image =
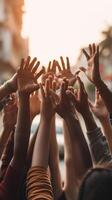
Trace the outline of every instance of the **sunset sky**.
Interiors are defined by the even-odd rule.
[[[23,26],[22,37],[29,37],[30,56],[37,56],[40,61],[44,64],[48,63],[49,59],[58,58],[60,55],[65,56],[69,56],[72,64],[74,64],[76,60],[80,48],[92,42],[98,42],[102,39],[100,32],[107,26],[112,24],[112,0],[26,0],[25,5],[26,14],[24,15],[23,22]]]

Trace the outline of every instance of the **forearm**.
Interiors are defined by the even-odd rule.
[[[86,128],[88,132],[96,129],[97,127],[97,125],[90,110],[88,109],[87,111],[82,114],[82,116],[84,120],[86,127]]]
[[[0,171],[0,181],[3,180],[4,176],[6,172],[10,162],[11,162],[13,156],[14,144],[14,134],[15,130],[13,130],[10,134],[10,135],[4,149],[2,157],[2,163]]]
[[[29,100],[29,96],[23,96],[19,95],[19,110],[18,114],[17,125],[15,133],[14,146],[14,155],[13,164],[14,162],[16,166],[14,167],[21,167],[25,164],[27,152],[29,142],[30,132],[30,113]]]
[[[41,115],[41,117],[39,129],[36,140],[34,148],[32,163],[32,167],[38,166],[46,168],[48,167],[49,153],[50,137],[50,130],[51,120],[44,119]]]
[[[83,116],[86,126],[87,130],[87,135],[89,140],[90,146],[91,151],[93,160],[95,164],[107,162],[111,162],[111,156],[107,141],[106,142],[106,138],[103,135],[100,129],[101,128],[98,128],[93,117],[91,112],[89,111],[87,111]]]
[[[63,120],[64,139],[64,153],[65,169],[65,175],[64,190],[66,194],[67,197],[71,199],[75,199],[76,195],[77,197],[78,185],[78,181],[79,177],[77,177],[77,174],[75,173],[76,161],[77,163],[76,158],[76,156],[74,160],[75,153],[74,155],[74,145],[71,141],[70,136],[70,132],[69,134],[68,128],[65,121]],[[75,141],[75,137],[74,135],[74,139]]]
[[[70,136],[71,145],[73,150],[73,162],[75,162],[75,169],[76,177],[80,179],[80,177],[82,177],[87,170],[92,166],[91,158],[88,146],[82,131],[79,121],[75,118],[73,117],[75,116],[69,116],[67,117],[69,118],[65,119],[68,129]]]
[[[51,176],[51,181],[53,189],[54,197],[56,199],[58,199],[60,196],[62,192],[62,188],[61,177],[59,166],[59,154],[57,141],[56,136],[55,120],[55,115],[52,119],[51,125],[50,136],[50,149],[49,164]]]
[[[4,128],[1,135],[0,140],[0,160],[2,155],[2,154],[4,150],[4,148],[6,144],[8,139],[11,132],[11,130]]]
[[[38,133],[39,127],[38,127],[36,131],[31,138],[29,144],[27,155],[27,164],[28,170],[31,166],[31,165],[33,153],[34,148],[36,139]]]
[[[112,155],[112,126],[110,122],[109,118],[105,118],[104,120],[100,120],[101,126],[102,124],[103,131],[108,141],[111,153]]]
[[[101,80],[101,81],[96,84],[97,89],[98,89],[103,100],[110,114],[112,111],[112,93],[108,88],[105,83]]]
[[[12,88],[11,88],[9,83],[7,82],[5,82],[0,88],[0,100],[1,100],[5,97],[12,93]]]

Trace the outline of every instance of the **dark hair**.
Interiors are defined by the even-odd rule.
[[[112,199],[112,168],[105,168],[99,167],[101,168],[95,168],[90,170],[87,174],[83,180],[81,187],[80,186],[79,196],[78,200],[108,200]]]

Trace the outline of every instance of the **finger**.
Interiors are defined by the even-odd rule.
[[[87,60],[91,59],[90,58],[90,57],[86,51],[84,50],[86,49],[82,49],[83,52]]]
[[[45,98],[45,94],[44,89],[41,83],[38,85],[40,85],[41,95],[43,99]]]
[[[65,90],[67,90],[69,82],[68,79],[66,79],[64,80],[65,84]]]
[[[43,74],[44,70],[44,66],[40,71],[40,72],[35,75],[35,78],[36,80]]]
[[[71,86],[69,86],[68,89],[69,90],[73,93],[74,93],[74,88]]]
[[[79,85],[79,95],[80,97],[83,93],[85,88],[84,89],[84,85],[79,76],[77,76],[77,78]]]
[[[96,52],[96,46],[94,42],[92,46],[93,46],[93,54],[97,53]]]
[[[100,95],[98,90],[97,89],[96,87],[95,89],[95,101],[98,102],[99,100]]]
[[[52,76],[47,77],[49,78],[49,86],[51,90],[52,88],[52,83],[53,79]]]
[[[74,94],[69,90],[67,90],[66,93],[68,97],[72,102],[74,105],[77,105],[77,101]]]
[[[58,61],[55,61],[56,66],[58,69],[60,73],[61,71],[61,66],[60,66]]]
[[[33,75],[37,70],[40,64],[39,60],[36,65],[33,67],[32,71]]]
[[[65,84],[64,80],[61,84],[61,96],[62,98],[65,94]]]
[[[74,76],[76,77],[80,72],[80,70],[79,70],[75,72]]]
[[[72,78],[69,79],[69,86],[73,86],[75,84],[77,76],[81,71],[79,70],[77,71],[76,71]]]
[[[28,68],[29,70],[33,70],[32,69],[34,65],[37,60],[37,59],[38,58],[34,57],[30,64]]]
[[[57,81],[53,80],[52,87],[53,91],[56,91],[56,82]]]
[[[60,58],[63,70],[65,70],[65,65],[63,57],[61,56]]]
[[[51,71],[51,60],[48,65],[47,72],[47,73]]]
[[[79,67],[79,69],[85,73],[86,73],[87,69],[83,67]]]
[[[89,52],[91,57],[93,55],[93,51],[92,46],[93,45],[89,44]]]
[[[70,70],[70,62],[68,57],[66,57],[67,67],[68,70]]]
[[[23,68],[28,69],[29,67],[29,66],[31,58],[32,57],[28,56],[25,63],[25,67]]]
[[[99,45],[97,45],[96,52],[99,57]]]
[[[57,61],[53,60],[52,69],[52,71],[55,75],[56,71],[56,62]]]
[[[50,92],[50,83],[49,79],[46,79],[45,86],[45,93],[47,97],[49,96]]]
[[[24,62],[24,58],[21,59],[20,70],[23,70],[25,61]]]
[[[76,77],[71,77],[73,78],[69,79],[69,86],[73,86],[74,85],[76,81]]]
[[[77,100],[78,96],[78,89],[74,89],[74,94]]]

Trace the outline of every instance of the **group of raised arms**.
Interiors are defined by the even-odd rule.
[[[22,59],[19,68],[12,78],[0,86],[0,106],[4,102],[2,113],[3,128],[0,131],[0,200],[86,200],[112,200],[112,127],[111,123],[112,103],[112,94],[102,79],[99,64],[99,46],[91,43],[88,53],[84,48],[82,51],[87,60],[87,68],[81,67],[73,74],[71,70],[70,62],[67,56],[65,60],[60,56],[60,61],[56,60],[51,61],[47,68],[41,67],[40,62],[35,58],[31,59],[29,55],[27,59]],[[64,138],[64,156],[65,174],[64,181],[61,175],[59,164],[59,152],[56,135],[56,117],[58,113],[63,122],[62,127]],[[86,75],[89,80],[95,87],[95,103],[90,101],[81,77],[81,71]],[[37,129],[34,134],[31,134],[31,128],[33,120],[38,115],[40,115],[39,125],[37,124]],[[86,129],[86,136],[83,132],[83,128],[80,122],[83,118]]]

